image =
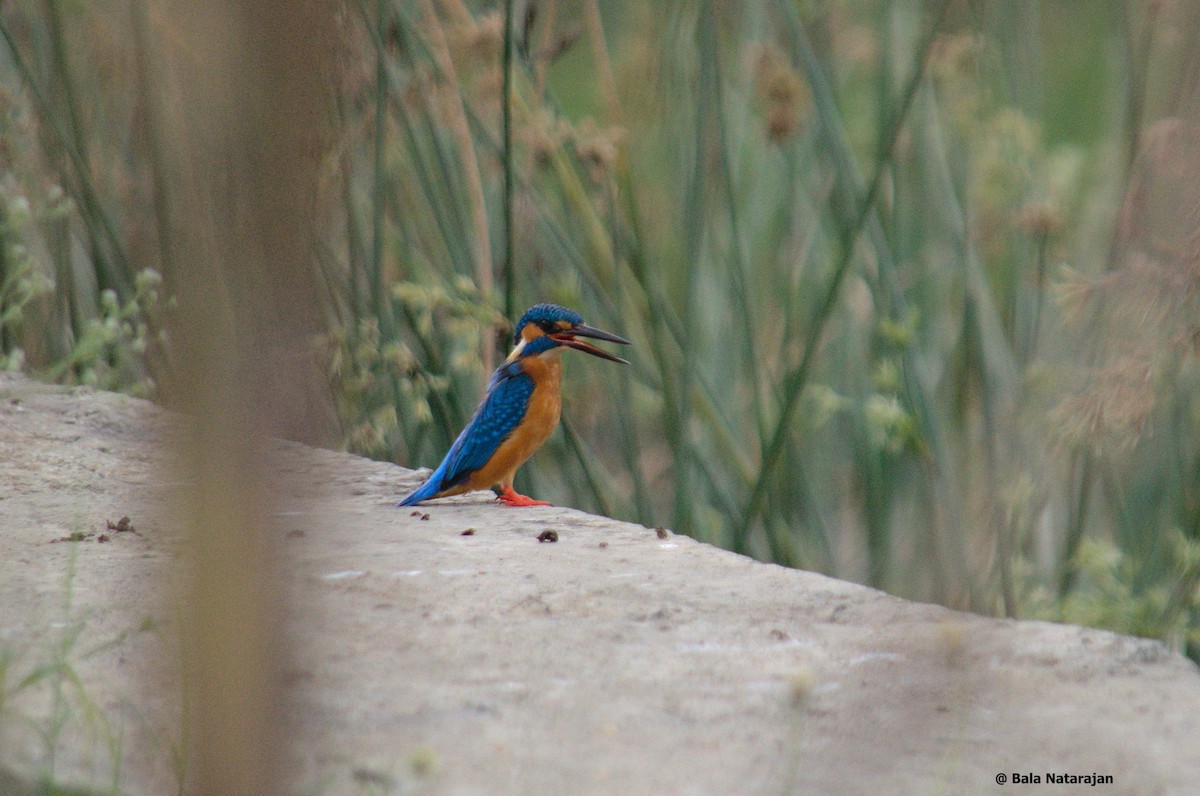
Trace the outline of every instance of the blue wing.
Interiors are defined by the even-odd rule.
[[[414,505],[466,480],[473,472],[483,467],[523,418],[535,386],[532,378],[523,371],[518,363],[509,363],[496,370],[491,378],[484,398],[471,421],[458,437],[441,464],[422,486],[401,501],[398,506]]]

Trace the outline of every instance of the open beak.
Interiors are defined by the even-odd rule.
[[[612,342],[624,345],[630,345],[630,341],[613,334],[582,324],[569,330],[551,335],[553,339],[568,347],[588,353],[601,358],[620,363],[629,364],[628,360],[613,355],[604,350],[577,338],[586,337]]]

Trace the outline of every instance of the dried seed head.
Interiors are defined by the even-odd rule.
[[[564,140],[570,134],[566,125],[544,109],[540,109],[534,114],[529,123],[518,132],[536,165],[546,165],[560,149]]]
[[[1111,365],[1093,370],[1086,389],[1063,400],[1050,414],[1050,418],[1061,440],[1070,447],[1090,446],[1096,453],[1130,449],[1141,437],[1155,405],[1153,365],[1134,352],[1120,357]]]
[[[1054,301],[1064,312],[1068,321],[1072,323],[1078,322],[1083,316],[1092,299],[1096,294],[1100,286],[1099,282],[1068,266],[1063,266],[1060,271],[1060,278],[1053,288]]]
[[[935,79],[942,81],[948,81],[964,77],[972,77],[977,71],[984,47],[983,37],[965,34],[948,34],[938,36],[931,47],[930,56],[930,70]]]
[[[766,45],[759,52],[754,65],[756,90],[763,104],[767,138],[775,143],[790,137],[799,127],[810,100],[807,85],[796,71],[792,69],[786,57],[773,45]]]
[[[585,119],[575,131],[575,148],[579,158],[588,165],[591,176],[595,181],[600,181],[610,173],[615,165],[619,154],[620,144],[626,134],[623,128],[613,126],[600,128],[591,119]]]
[[[1047,238],[1059,232],[1065,224],[1065,220],[1061,211],[1057,206],[1049,202],[1033,202],[1022,208],[1017,217],[1017,225],[1031,235],[1038,238]]]
[[[777,143],[790,137],[797,128],[797,121],[795,115],[788,108],[774,107],[767,112],[766,132],[769,140]]]
[[[469,32],[468,43],[472,51],[482,59],[495,59],[499,54],[503,44],[504,20],[502,12],[498,11],[478,17],[476,26]]]

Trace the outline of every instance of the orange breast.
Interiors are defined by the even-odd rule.
[[[516,470],[546,441],[559,421],[561,410],[561,364],[557,354],[528,357],[523,369],[533,379],[535,387],[521,423],[498,448],[493,457],[464,484],[467,490],[486,489],[498,484],[505,487],[511,487]]]

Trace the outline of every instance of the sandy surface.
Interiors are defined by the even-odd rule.
[[[900,600],[856,585],[756,562],[681,537],[560,508],[510,509],[476,495],[424,507],[428,520],[393,505],[418,479],[403,468],[288,444],[280,447],[291,484],[279,530],[289,553],[287,584],[294,603],[295,659],[287,674],[295,718],[292,769],[297,793],[552,794],[1019,793],[1200,794],[1200,674],[1194,665],[1154,642],[1069,626],[988,619]],[[166,581],[183,543],[161,498],[172,477],[157,444],[175,421],[144,402],[116,395],[50,387],[0,374],[0,665],[6,697],[0,704],[0,793],[20,793],[20,784],[53,771],[57,780],[138,794],[175,793],[179,780],[178,634]],[[1046,773],[1111,775],[1112,784],[1045,785]],[[998,773],[1040,776],[1042,784],[997,786]],[[106,528],[127,515],[137,533]],[[549,529],[559,541],[537,541]]]

